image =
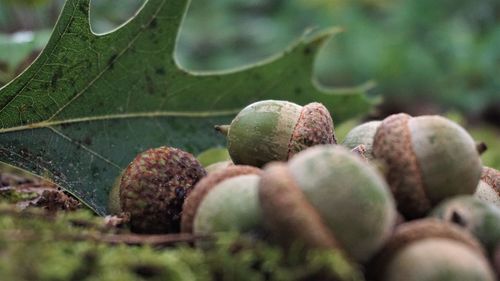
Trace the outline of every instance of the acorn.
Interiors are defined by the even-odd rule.
[[[121,179],[120,190],[120,202],[122,211],[130,214],[131,231],[142,233],[172,233],[179,232],[180,226],[180,217],[184,200],[193,187],[206,173],[202,166],[193,155],[176,148],[163,146],[140,153],[126,168]]]
[[[378,128],[382,122],[380,121],[370,121],[357,126],[352,129],[346,136],[343,142],[343,146],[352,149],[356,148],[360,145],[364,145],[365,150],[365,155],[368,160],[374,159],[372,150],[373,140],[375,134]]]
[[[299,153],[287,163],[271,163],[265,167],[259,187],[259,197],[264,219],[264,225],[272,236],[286,248],[292,247],[296,244],[305,249],[339,249],[352,259],[358,261],[365,261],[371,257],[387,239],[395,223],[396,215],[393,199],[388,187],[383,178],[376,169],[345,148],[334,145],[323,145],[313,147]]]
[[[333,121],[326,107],[319,103],[312,103],[302,106],[290,102],[277,100],[267,100],[254,103],[241,110],[229,125],[214,126],[217,130],[227,136],[229,154],[234,163],[259,167],[271,161],[286,161],[297,153],[311,146],[322,144],[335,144]]]
[[[456,195],[474,193],[478,184],[482,167],[479,153],[471,136],[459,125],[445,118],[438,116],[427,116],[413,117],[403,113],[390,116],[383,120],[375,133],[373,145],[373,156],[387,166],[387,180],[396,199],[398,209],[407,219],[423,217],[430,209],[444,199]]]
[[[192,224],[193,234],[202,235],[224,232],[234,232],[255,234],[259,233],[262,218],[258,200],[258,185],[260,178],[257,174],[249,174],[232,177],[217,184],[204,196],[199,205]]]
[[[433,209],[431,216],[453,223],[465,229],[473,234],[483,245],[490,254],[493,254],[493,252],[500,243],[500,209],[494,205],[484,202],[473,196],[467,195],[459,196],[444,201]]]
[[[397,227],[394,234],[390,240],[378,254],[368,267],[368,274],[371,280],[390,281],[422,281],[455,280],[495,281],[495,277],[493,271],[484,255],[483,249],[474,237],[467,232],[452,224],[433,219],[422,219],[405,223]]]
[[[483,167],[480,181],[476,191],[475,196],[481,200],[487,202],[494,204],[500,208],[500,171],[492,168],[487,167]]]
[[[225,168],[226,169],[219,170],[209,174],[197,183],[183,204],[183,210],[181,218],[181,232],[185,232],[189,233],[193,232],[193,225],[201,203],[208,194],[220,183],[231,178],[243,175],[261,175],[261,170],[255,167],[242,165],[233,165]],[[219,203],[224,206],[225,202],[222,201]],[[235,201],[240,199],[233,199],[229,198],[228,200],[233,200]],[[227,195],[222,197],[227,198]],[[250,182],[254,180],[251,178]]]
[[[116,178],[114,183],[108,194],[108,203],[107,208],[108,206],[108,213],[112,214],[113,215],[117,215],[121,213],[120,198],[120,189],[121,179],[123,174],[123,170],[122,173]]]
[[[205,167],[205,169],[207,173],[208,174],[212,173],[216,171],[223,170],[228,167],[234,165],[234,163],[230,160],[225,160],[227,161],[222,161],[211,164]]]

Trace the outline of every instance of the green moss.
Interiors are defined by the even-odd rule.
[[[0,202],[4,202],[14,204],[12,203],[17,203],[23,201],[27,201],[32,200],[38,197],[39,195],[35,192],[21,192],[17,191],[14,189],[10,189],[8,190],[0,191]]]
[[[220,235],[212,249],[203,252],[187,245],[182,245],[160,249],[147,246],[129,246],[122,244],[113,246],[96,240],[99,235],[124,231],[105,226],[103,220],[84,210],[70,213],[60,213],[55,216],[50,216],[38,209],[32,208],[20,212],[8,205],[0,205],[0,274],[3,280],[48,280],[52,281],[65,280],[120,280],[125,281],[148,280],[315,280],[320,277],[324,280],[331,280],[340,276],[341,280],[361,280],[358,270],[344,262],[336,252],[312,252],[305,256],[285,256],[281,250],[268,244],[234,234]]]

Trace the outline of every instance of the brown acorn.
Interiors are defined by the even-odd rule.
[[[255,167],[242,165],[232,165],[220,170],[215,171],[209,174],[197,183],[193,189],[193,190],[186,199],[183,206],[183,210],[181,220],[181,232],[186,232],[190,233],[193,232],[193,223],[197,214],[199,206],[208,193],[218,184],[226,180],[237,176],[246,175],[261,175],[261,170]]]
[[[193,155],[179,149],[165,146],[141,152],[128,166],[121,179],[120,190],[120,202],[122,211],[130,214],[130,222],[132,231],[142,233],[152,233],[179,232],[180,226],[180,217],[184,200],[193,187],[206,173],[202,166]]]
[[[302,106],[287,101],[271,100],[267,100],[254,103],[241,110],[229,125],[216,126],[216,129],[227,136],[229,153],[234,163],[259,167],[271,161],[286,161],[297,153],[311,146],[322,144],[335,144],[333,121],[326,107],[319,103],[312,103]]]
[[[388,169],[387,180],[396,199],[398,210],[407,218],[415,218],[424,216],[431,208],[445,198],[461,194],[473,194],[479,181],[482,167],[479,154],[475,143],[469,134],[461,127],[448,119],[438,116],[427,116],[413,117],[403,113],[390,116],[383,120],[376,132],[373,144],[373,153],[376,159],[384,163]]]
[[[462,280],[495,281],[493,270],[489,264],[482,247],[472,235],[453,224],[440,221],[436,219],[421,219],[402,224],[398,226],[390,240],[371,262],[368,268],[368,274],[371,280],[390,281],[425,281],[448,280]]]

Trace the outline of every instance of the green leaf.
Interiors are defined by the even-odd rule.
[[[148,0],[135,17],[115,31],[101,35],[92,34],[89,24],[89,0],[67,0],[47,46],[35,62],[20,76],[0,90],[0,160],[47,177],[83,201],[99,214],[107,213],[106,204],[109,190],[116,178],[137,153],[149,148],[167,145],[178,147],[196,154],[207,148],[222,144],[226,141],[212,130],[214,124],[228,122],[238,110],[251,102],[263,99],[286,99],[302,104],[316,100],[323,103],[332,111],[334,120],[339,121],[365,112],[370,104],[363,94],[364,88],[345,89],[340,91],[318,89],[311,79],[314,54],[331,32],[324,33],[306,41],[302,39],[271,59],[261,63],[222,73],[189,73],[179,68],[173,56],[178,30],[189,1]]]

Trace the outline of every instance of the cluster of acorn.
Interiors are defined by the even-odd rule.
[[[336,145],[332,118],[326,108],[317,102],[302,107],[291,102],[267,100],[249,105],[238,114],[229,126],[216,126],[217,130],[227,135],[231,162],[212,165],[204,169],[191,154],[171,147],[151,149],[138,155],[123,173],[111,196],[112,209],[128,213],[132,231],[146,233],[182,232],[206,234],[228,231],[256,234],[282,245],[286,249],[299,246],[305,249],[337,249],[348,261],[363,265],[368,280],[494,280],[500,273],[500,171],[482,166],[478,146],[464,129],[448,119],[438,116],[412,117],[406,114],[396,114],[379,121],[362,124],[351,131],[342,145]]]

